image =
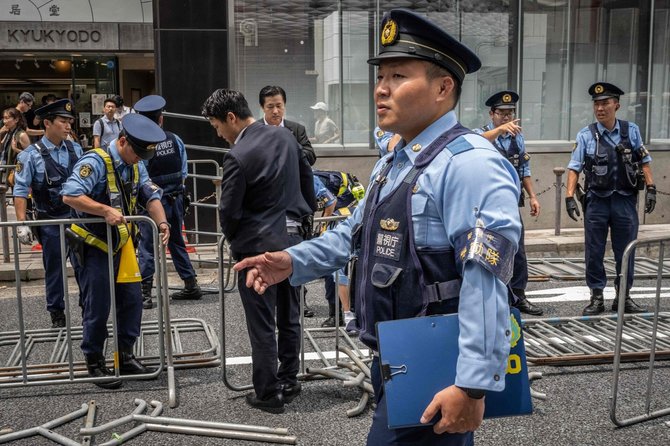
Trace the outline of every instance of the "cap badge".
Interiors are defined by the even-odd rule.
[[[398,28],[397,24],[393,19],[389,19],[385,24],[381,33],[381,45],[386,46],[393,44],[397,40],[398,34]]]
[[[156,144],[151,144],[146,147],[147,152],[148,151],[154,151],[156,148]]]
[[[66,111],[71,112],[72,110],[72,106],[70,102],[67,102],[64,106],[64,107]]]
[[[91,175],[92,171],[92,166],[88,164],[85,164],[80,167],[79,174],[80,178],[86,178]]]
[[[510,94],[506,94],[502,96],[502,99],[503,103],[508,103],[512,102],[512,98]]]
[[[594,89],[595,93],[598,94],[599,94],[603,93],[604,89],[605,88],[601,85],[596,85]]]
[[[421,144],[417,143],[411,147],[411,150],[414,152],[419,152],[422,148]]]
[[[380,225],[382,229],[390,231],[394,231],[398,229],[399,225],[399,222],[391,218],[388,218],[380,220]]]

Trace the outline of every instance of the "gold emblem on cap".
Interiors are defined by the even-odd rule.
[[[411,147],[411,150],[414,152],[419,152],[422,148],[421,144],[417,143]]]
[[[70,102],[67,102],[64,107],[66,111],[71,112],[72,108],[72,106]]]
[[[508,103],[512,102],[512,96],[509,94],[504,94],[502,98],[503,103]]]
[[[382,30],[381,35],[381,45],[386,46],[393,44],[397,40],[398,34],[398,28],[397,24],[393,19],[389,19],[385,24]]]
[[[391,218],[388,218],[380,220],[380,225],[382,229],[390,231],[394,231],[398,229],[399,225],[399,222]]]
[[[600,85],[596,85],[595,89],[594,87],[594,91],[596,94],[600,94],[603,93],[604,89],[604,87],[603,86],[599,84]]]
[[[92,166],[88,164],[85,164],[80,167],[79,174],[80,178],[86,178],[91,175],[92,171]]]
[[[156,144],[151,144],[146,147],[147,152],[148,151],[152,151],[155,150],[156,146]]]

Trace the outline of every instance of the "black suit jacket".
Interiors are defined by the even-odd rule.
[[[236,258],[288,248],[288,237],[286,227],[286,217],[299,222],[316,209],[312,171],[297,141],[289,132],[279,127],[265,125],[257,121],[248,126],[237,143],[224,155],[221,199],[219,205],[221,228]]]
[[[314,150],[309,140],[307,135],[306,128],[302,125],[296,122],[284,120],[284,126],[292,132],[298,142],[302,147],[302,149],[310,165],[313,166],[317,158]]]

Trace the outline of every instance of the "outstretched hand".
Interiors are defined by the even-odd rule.
[[[235,264],[232,268],[238,272],[247,269],[246,278],[246,286],[253,289],[259,294],[263,294],[267,288],[284,280],[290,276],[292,272],[292,260],[288,253],[284,251],[278,251],[276,252],[267,252],[263,254],[252,257],[246,258]]]

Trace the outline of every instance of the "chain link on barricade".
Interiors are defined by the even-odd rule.
[[[534,195],[539,196],[555,188],[556,188],[556,183],[552,183],[550,186],[541,191],[536,193],[536,194]]]

